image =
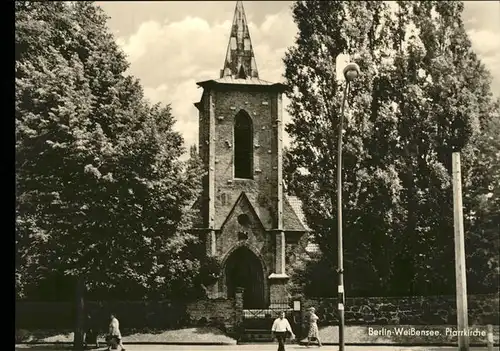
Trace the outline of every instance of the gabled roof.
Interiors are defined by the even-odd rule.
[[[294,196],[285,195],[283,205],[283,222],[284,230],[289,231],[311,231],[307,224],[304,214],[302,210],[302,203],[298,197]]]
[[[271,222],[271,215],[267,209],[257,205],[257,200],[253,195],[242,192],[230,208],[225,209],[221,208],[217,211],[215,223],[215,229],[222,229],[236,208],[242,203],[246,203],[252,213],[259,221],[263,228],[267,230],[272,229]],[[298,197],[294,196],[285,195],[283,203],[283,230],[291,232],[308,232],[312,231],[307,224],[302,208],[302,203]],[[203,216],[201,205],[201,196],[194,201],[192,205],[199,213],[193,224],[193,228],[204,228]]]
[[[236,208],[241,204],[246,203],[255,218],[258,219],[259,224],[264,228],[264,226],[260,218],[250,200],[246,194],[245,192],[242,192],[236,201],[228,214],[221,225],[219,229],[222,230],[227,222],[232,216],[235,211]]]
[[[264,229],[267,230],[272,229],[272,215],[266,207],[259,205],[258,194],[249,192],[244,194],[245,201],[262,224]],[[235,207],[236,206],[243,201],[241,192],[235,200],[229,200],[232,201],[225,206],[220,206],[216,207],[214,224],[215,229],[219,229],[222,228],[227,219],[231,214]]]

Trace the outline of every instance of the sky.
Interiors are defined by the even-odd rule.
[[[118,43],[126,53],[131,64],[128,73],[140,79],[146,97],[153,102],[170,103],[177,122],[175,128],[184,136],[186,148],[198,142],[198,113],[193,103],[199,101],[202,92],[195,82],[217,78],[224,62],[236,1],[115,1],[97,2],[109,17],[108,24]],[[287,48],[293,45],[297,29],[292,17],[291,8],[292,1],[243,1],[260,78],[269,81],[278,82],[283,80],[284,66],[281,60]],[[466,28],[474,49],[493,76],[492,88],[496,96],[500,96],[500,1],[466,1],[463,16]],[[290,118],[284,109],[284,123],[290,122]],[[284,140],[285,145],[289,144],[290,138],[285,133]],[[285,97],[284,107],[288,102]]]

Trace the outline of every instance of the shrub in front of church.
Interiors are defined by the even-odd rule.
[[[212,256],[210,256],[203,260],[202,265],[200,271],[200,276],[202,284],[207,285],[213,284],[220,276],[222,270],[222,266],[219,260]]]

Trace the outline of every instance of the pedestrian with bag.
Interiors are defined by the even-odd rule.
[[[110,351],[111,349],[115,349],[119,346],[122,351],[126,351],[122,343],[122,337],[119,326],[119,322],[114,313],[113,312],[110,316],[111,319],[109,327],[109,333],[107,338],[108,348],[107,350]]]

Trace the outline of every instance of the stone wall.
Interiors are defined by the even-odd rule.
[[[217,327],[224,331],[228,330],[232,330],[236,323],[236,315],[235,300],[231,299],[215,299],[211,300],[202,300],[191,303],[187,305],[186,310],[187,319],[189,325],[198,326],[206,326],[208,325]]]
[[[456,324],[456,296],[429,296],[427,297],[358,297],[346,298],[345,313],[345,325],[451,325]],[[480,325],[493,324],[498,325],[500,319],[499,308],[499,294],[487,294],[483,295],[469,295],[468,300],[469,325]],[[314,306],[323,325],[333,325],[338,323],[337,302],[336,298],[305,299],[302,303],[302,319],[305,326],[307,324],[308,308]]]

